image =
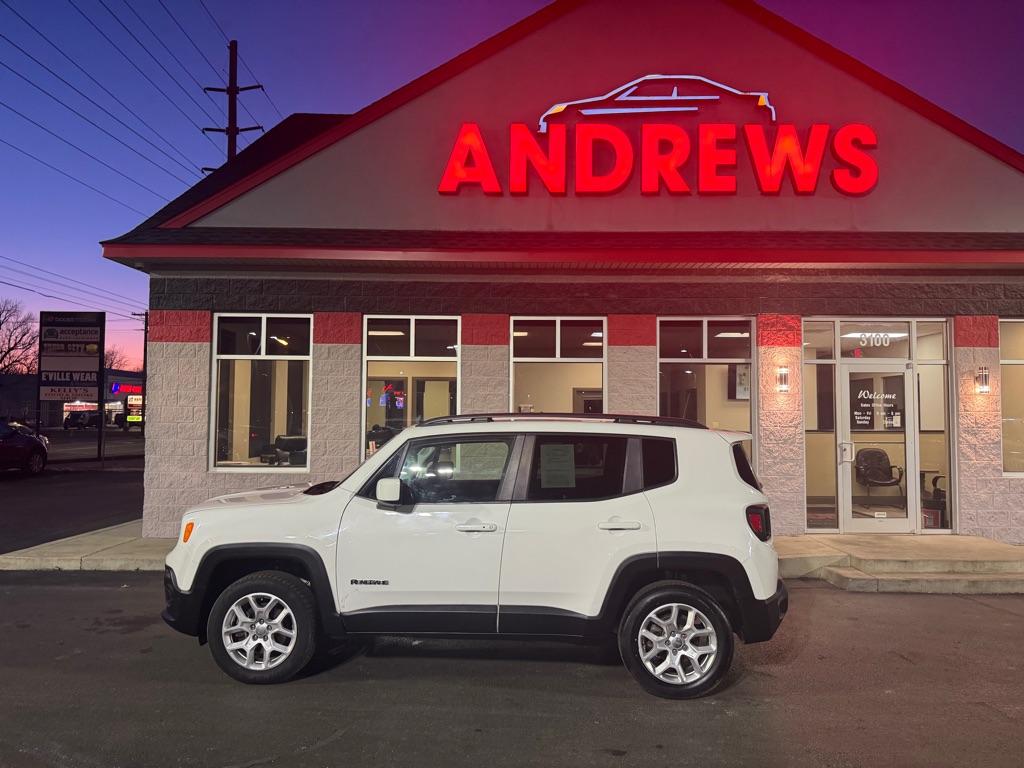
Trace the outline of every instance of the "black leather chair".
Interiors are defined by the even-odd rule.
[[[296,436],[278,435],[270,449],[261,453],[261,461],[266,464],[277,465],[306,466],[308,439],[303,436]]]
[[[857,483],[867,488],[868,500],[867,506],[870,507],[871,487],[889,487],[901,485],[904,475],[904,468],[892,465],[886,452],[878,448],[863,448],[857,451],[855,458],[855,478]]]

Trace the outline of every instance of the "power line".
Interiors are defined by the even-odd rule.
[[[43,125],[0,99],[0,105],[67,145],[73,148],[144,190],[169,203],[169,198],[136,180],[131,176],[123,172]]]
[[[143,70],[139,67],[135,60],[128,56],[115,41],[111,38],[86,14],[78,6],[75,0],[67,0],[72,6],[87,22],[91,26],[144,78],[176,109],[202,134],[202,127],[186,112]],[[203,134],[207,139],[219,152],[219,148],[210,136]]]
[[[31,153],[11,143],[0,137],[0,142],[12,149],[34,160],[56,172],[101,195],[109,200],[130,210],[145,218],[146,214],[130,205],[114,197],[71,174],[51,164]]]
[[[44,297],[67,302],[88,309],[95,311],[102,311],[106,312],[106,310],[96,310],[95,306],[92,306],[75,301],[66,297],[51,294],[28,287],[0,279],[0,284],[31,292]],[[128,319],[135,319],[127,315],[112,311],[106,313],[113,314]]]
[[[128,9],[139,21],[147,30],[150,34],[192,80],[197,87],[203,89],[202,85],[192,73],[170,48],[141,15],[127,0],[122,0],[124,4]],[[224,115],[224,108],[211,96],[207,93],[209,99]]]
[[[221,72],[216,67],[190,34],[174,15],[170,9],[163,0],[157,0],[160,5],[182,33],[187,38],[194,48],[206,62],[213,72],[219,78],[222,83],[227,83]],[[258,122],[256,118],[245,103],[242,103],[242,107],[249,116],[254,122]]]
[[[168,170],[114,134],[104,128],[87,116],[69,105],[61,99],[16,70],[5,62],[0,61],[0,65],[22,80],[46,95],[91,125],[130,150],[144,160],[184,184],[189,185],[188,181]]]
[[[68,295],[63,292],[64,286],[59,285],[51,286],[47,285],[42,279],[33,277],[34,283],[26,283],[23,287],[33,290],[37,289],[48,290],[61,290],[60,294],[55,297],[70,300],[92,302],[91,306],[94,306],[98,311],[132,313],[132,308],[117,307],[110,305],[97,302],[86,296],[80,296],[76,294],[72,294]],[[20,283],[25,283],[24,277],[18,277],[3,273],[0,273],[0,279],[6,279],[19,280]],[[3,269],[14,270],[10,266]]]
[[[0,269],[5,269],[18,274],[22,275],[39,282],[43,282],[50,281],[55,283],[54,287],[66,291],[72,292],[72,294],[79,293],[87,296],[94,300],[98,299],[106,304],[113,305],[119,304],[129,309],[134,310],[141,308],[137,303],[129,300],[108,298],[96,292],[87,290],[83,288],[77,288],[46,277],[37,276],[29,271],[6,265],[0,265]]]
[[[143,125],[188,163],[193,163],[178,147],[163,136],[160,132],[79,64],[61,47],[56,44],[30,21],[9,4],[8,0],[0,0],[2,4],[92,82]],[[195,169],[194,165],[186,165],[136,132],[141,138],[182,168],[198,177],[200,175]],[[19,47],[20,50],[42,66],[43,64]],[[52,74],[57,75],[47,68]],[[126,125],[131,130],[135,131]]]
[[[229,37],[209,9],[203,0],[198,1],[207,15],[219,31],[226,41]],[[264,94],[271,106],[275,111],[280,119],[284,118],[283,114],[274,103],[266,89],[262,89]],[[240,60],[252,79],[259,82],[259,79],[241,56]]]
[[[0,255],[1,259],[51,275],[106,293],[117,298],[121,298],[121,295],[103,288],[99,286],[72,278],[23,261],[6,256]],[[145,308],[145,303],[134,301],[139,307]]]
[[[192,102],[209,120],[216,120],[205,108],[199,101],[192,96],[189,92],[180,82],[163,64],[152,52],[135,34],[107,4],[104,0],[97,0],[117,23],[136,43],[160,68],[167,76]]]

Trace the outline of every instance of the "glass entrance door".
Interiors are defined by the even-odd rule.
[[[865,362],[841,365],[841,402],[839,456],[840,470],[842,529],[848,532],[908,533],[914,530],[918,507],[915,415],[912,393],[912,374],[904,363]]]

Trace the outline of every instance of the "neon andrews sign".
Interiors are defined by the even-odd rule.
[[[697,75],[646,75],[600,96],[556,103],[542,114],[535,131],[523,123],[511,123],[508,132],[508,175],[504,188],[479,124],[471,121],[461,124],[437,191],[450,196],[474,187],[489,195],[527,195],[533,176],[550,195],[587,195],[620,193],[639,170],[641,194],[736,195],[740,152],[746,153],[756,187],[763,195],[777,195],[787,188],[800,195],[814,195],[824,173],[838,193],[852,197],[867,194],[877,185],[879,169],[871,151],[877,147],[877,136],[870,126],[858,122],[836,126],[817,122],[802,130],[793,124],[776,122],[776,110],[767,92],[741,90]]]

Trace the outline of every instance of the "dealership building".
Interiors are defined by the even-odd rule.
[[[823,42],[751,3],[729,0],[564,1],[555,3],[353,115],[295,114],[129,233],[104,243],[104,256],[150,274],[144,532],[173,537],[184,508],[214,495],[264,486],[339,478],[407,425],[451,413],[607,413],[686,417],[716,428],[751,432],[748,449],[771,504],[775,533],[964,533],[1024,544],[1024,156]]]

